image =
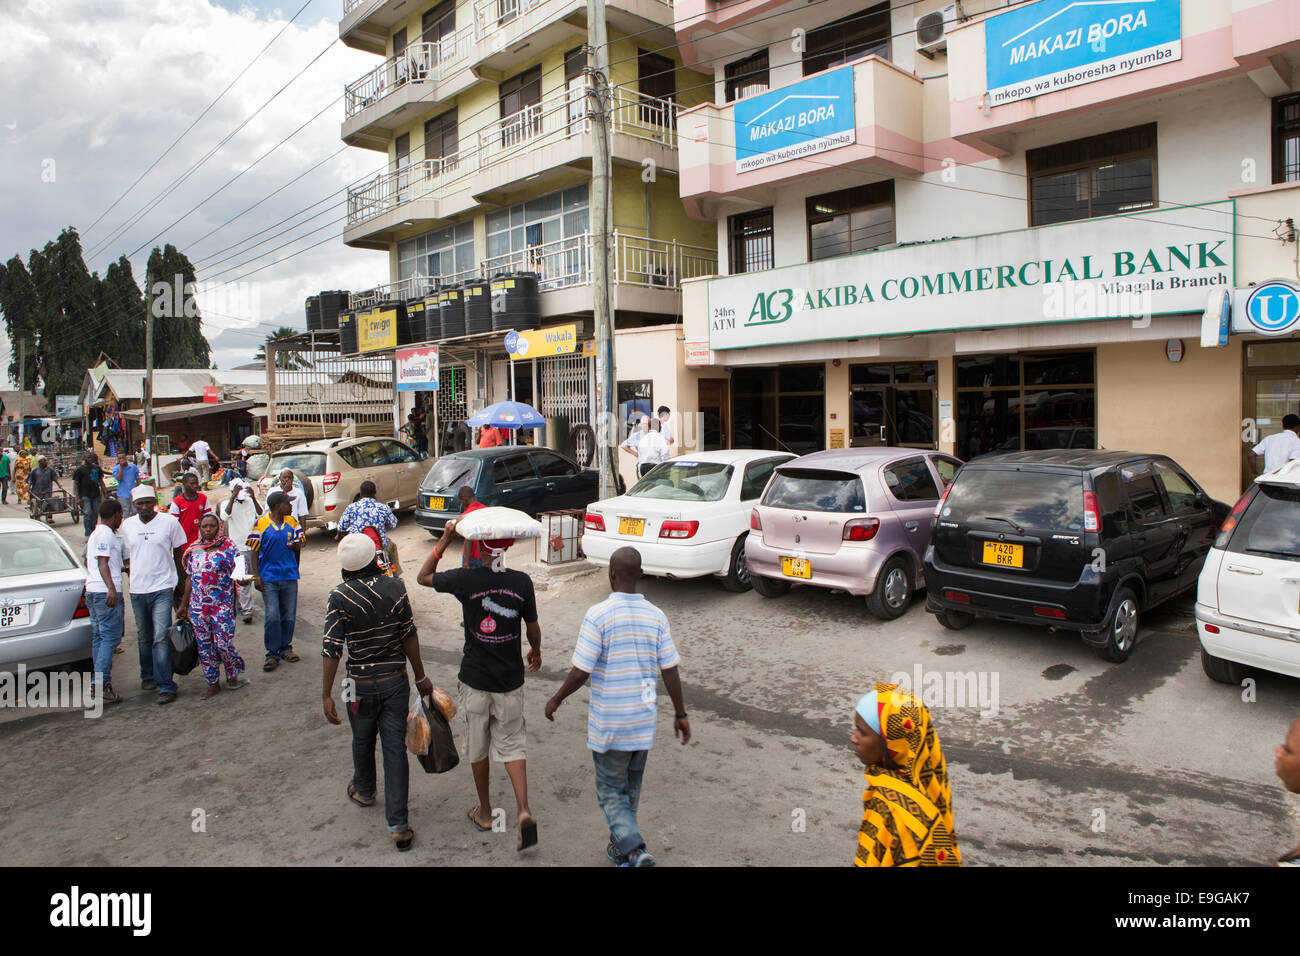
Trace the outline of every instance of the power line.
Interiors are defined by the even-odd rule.
[[[109,212],[144,179],[207,114],[267,51],[310,4],[312,0],[306,0],[298,10],[271,39],[245,66],[227,86],[214,98],[185,130],[141,173],[137,179],[106,208],[85,231],[83,235],[88,235]]]

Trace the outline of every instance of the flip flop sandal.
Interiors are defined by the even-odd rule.
[[[413,829],[408,827],[405,835],[405,839],[397,840],[397,834],[394,834],[394,842],[396,849],[400,852],[406,852],[410,850],[412,846],[415,833]]]
[[[530,818],[519,824],[520,841],[517,845],[517,852],[521,852],[538,844],[538,838],[537,825],[534,819]]]
[[[375,805],[376,801],[375,796],[367,799],[359,796],[353,785],[349,785],[347,789],[347,795],[350,800],[359,806],[367,808]]]
[[[279,662],[277,659],[268,657],[265,661],[263,667],[263,671],[267,672],[272,671],[278,666]]]
[[[491,832],[491,826],[484,826],[478,823],[474,816],[475,807],[471,807],[467,812],[467,818],[476,829],[480,832]]]

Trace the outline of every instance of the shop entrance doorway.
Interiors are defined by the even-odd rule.
[[[701,379],[698,383],[698,406],[702,415],[701,449],[706,451],[726,449],[728,445],[728,403],[727,399],[728,383],[725,379]]]
[[[795,365],[738,367],[732,373],[732,447],[786,451],[800,456],[825,449],[825,365],[820,363],[813,365]]]
[[[1245,378],[1243,390],[1243,418],[1256,422],[1256,441],[1281,431],[1283,417],[1288,414],[1300,414],[1300,341],[1246,343],[1245,349]],[[1248,441],[1242,441],[1240,450],[1241,468],[1241,487],[1243,491],[1253,480],[1247,455],[1254,444]]]
[[[888,445],[936,449],[935,423],[937,415],[937,362],[872,364],[850,366],[851,420],[850,447],[884,446]]]

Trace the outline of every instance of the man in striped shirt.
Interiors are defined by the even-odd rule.
[[[346,792],[351,801],[366,808],[376,803],[375,741],[380,738],[383,756],[387,826],[398,851],[409,850],[415,832],[408,826],[407,805],[409,769],[405,740],[408,688],[406,668],[408,660],[416,677],[416,688],[423,696],[432,693],[433,684],[425,674],[407,592],[402,581],[383,574],[378,566],[376,546],[366,534],[347,534],[337,548],[344,581],[330,592],[322,641],[324,714],[332,724],[341,724],[331,692],[345,645],[348,653],[344,699],[353,735],[354,777]]]
[[[633,547],[623,547],[613,553],[609,563],[610,597],[586,611],[572,659],[572,668],[561,687],[545,706],[545,716],[552,721],[559,704],[591,678],[591,698],[588,715],[588,747],[594,754],[597,797],[611,831],[607,857],[618,866],[653,866],[655,862],[639,831],[636,816],[646,761],[654,740],[658,705],[657,684],[660,673],[674,706],[674,733],[685,745],[692,736],[684,706],[678,669],[679,657],[671,637],[666,616],[635,589],[641,576],[641,556]]]

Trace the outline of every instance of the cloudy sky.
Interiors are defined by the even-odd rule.
[[[97,220],[297,13],[304,0],[277,3],[237,0],[0,0],[0,262],[42,246],[70,224],[80,231],[89,268],[101,274],[119,255],[128,254],[141,284],[150,248],[170,241],[194,261],[201,284],[234,283],[199,295],[204,329],[220,368],[249,362],[267,332],[282,325],[304,328],[303,299],[318,290],[364,288],[387,280],[387,254],[346,248],[341,241],[344,187],[382,167],[382,153],[351,148],[339,152],[343,86],[380,62],[377,57],[347,49],[336,39],[344,0],[310,0],[299,16],[181,142],[92,229]],[[249,117],[251,121],[165,198],[156,201],[175,181]],[[253,162],[318,113],[322,114],[254,167]],[[0,377],[9,360],[9,345],[0,328]],[[257,110],[291,78],[293,83],[265,109]],[[223,226],[260,199],[265,202]],[[293,80],[323,50],[325,54]]]

